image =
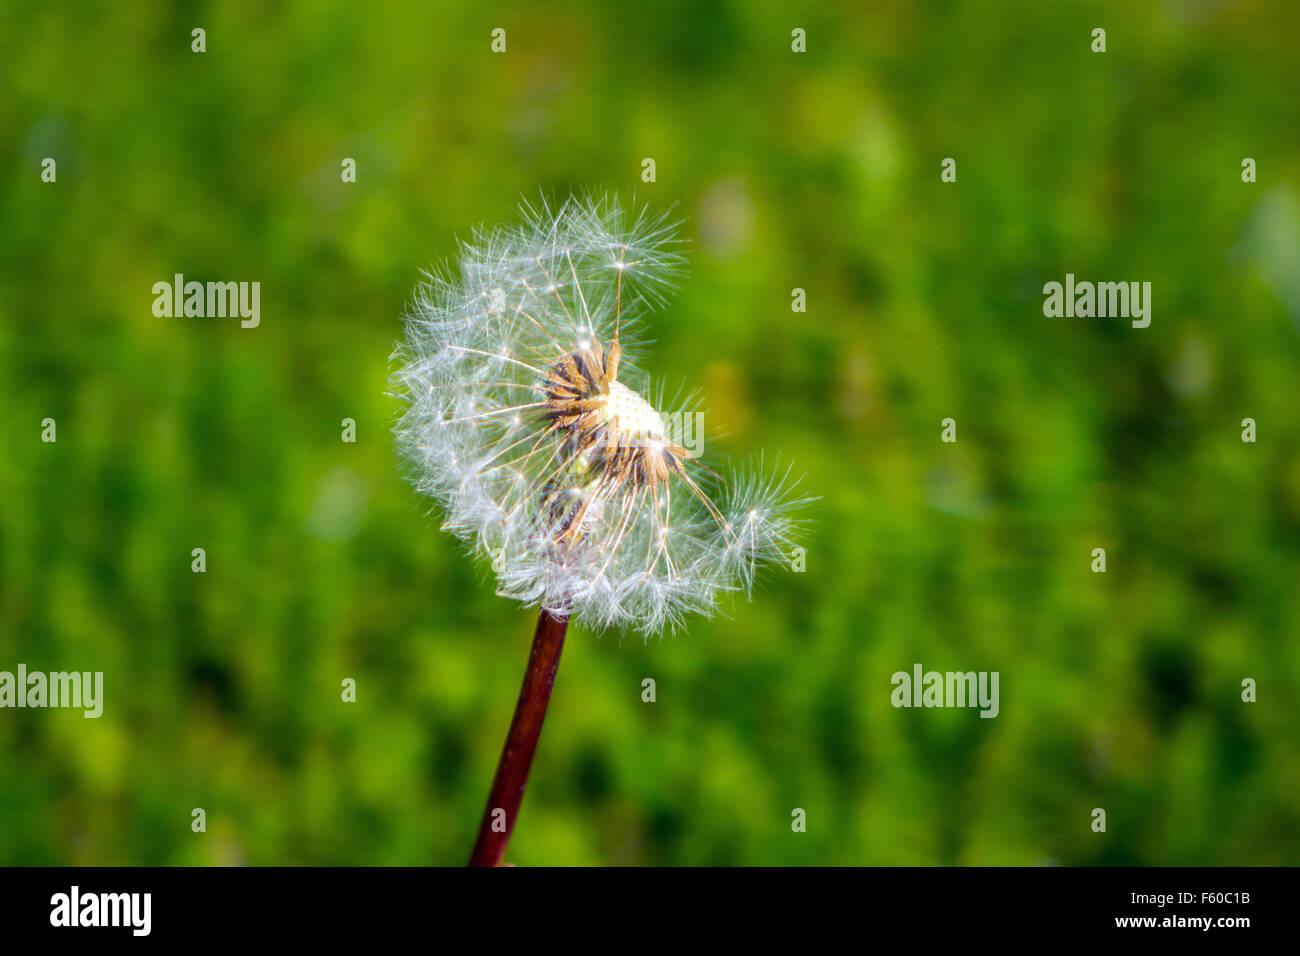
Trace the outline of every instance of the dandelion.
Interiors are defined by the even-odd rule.
[[[460,247],[458,269],[426,277],[408,314],[394,385],[408,406],[395,431],[418,490],[440,503],[446,528],[491,562],[499,594],[541,608],[532,656],[472,863],[499,863],[519,804],[569,620],[654,634],[680,625],[689,613],[712,614],[724,592],[750,593],[759,569],[789,553],[797,526],[796,478],[757,465],[724,475],[706,465],[660,411],[664,394],[653,392],[637,363],[646,315],[662,304],[683,263],[672,222],[643,210],[631,216],[613,199],[590,199],[523,206],[520,225],[479,230]]]

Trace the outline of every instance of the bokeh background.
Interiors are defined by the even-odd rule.
[[[678,295],[654,322],[650,373],[704,388],[721,454],[778,453],[805,471],[815,505],[805,573],[773,572],[755,598],[663,640],[572,631],[509,860],[532,864],[1294,864],[1300,853],[1300,159],[1292,2],[883,2],[845,6],[705,0],[642,4],[372,3],[16,4],[0,5],[0,669],[103,670],[106,712],[0,710],[0,864],[461,864],[467,856],[518,690],[535,615],[503,600],[402,479],[389,432],[399,407],[386,393],[389,356],[419,270],[449,256],[475,223],[510,220],[520,197],[601,188],[682,214],[691,263]],[[893,709],[889,675],[919,662],[931,670],[998,670],[1002,712]],[[153,316],[151,286],[180,272],[189,279],[261,281],[262,323]],[[1043,317],[1042,284],[1078,278],[1153,282],[1153,323]],[[957,159],[958,182],[940,182],[942,158]],[[939,442],[943,418],[957,420],[957,444]],[[1107,53],[1090,52],[1092,28],[1107,29]],[[207,30],[207,53],[190,52],[192,28]],[[342,158],[356,159],[358,182],[340,182]],[[1257,160],[1258,183],[1241,182],[1242,158]],[[1258,681],[1258,703],[1240,701],[1244,677]],[[792,28],[807,30],[807,54],[791,52]],[[657,679],[657,703],[641,702],[642,678]],[[1107,809],[1107,833],[1091,832],[1092,808]],[[494,27],[507,30],[507,53],[489,51]],[[194,547],[207,549],[207,573],[190,572]],[[1107,573],[1090,572],[1094,547],[1107,549]],[[40,181],[45,156],[57,158],[57,183]],[[1241,442],[1244,417],[1258,422],[1258,443]],[[340,441],[342,419],[357,420],[356,444]],[[357,680],[357,703],[340,701],[343,678]],[[206,809],[207,833],[190,832],[194,807]],[[657,182],[641,182],[642,158],[657,160]],[[792,809],[807,810],[807,833],[791,832]],[[793,288],[807,290],[807,313],[791,312]],[[57,443],[39,440],[45,417],[57,420]]]

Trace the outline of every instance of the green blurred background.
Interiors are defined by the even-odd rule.
[[[522,675],[535,615],[502,599],[401,478],[389,431],[399,407],[386,393],[389,355],[419,270],[449,256],[473,224],[512,219],[519,197],[601,187],[660,208],[679,202],[691,263],[677,296],[655,321],[651,374],[704,388],[721,454],[779,453],[805,471],[815,505],[805,574],[772,573],[755,599],[661,641],[572,631],[509,860],[526,864],[1287,864],[1300,858],[1300,160],[1295,4],[1252,2],[889,2],[828,6],[688,0],[669,4],[554,3],[2,4],[0,120],[0,669],[103,670],[105,712],[0,710],[0,862],[39,864],[460,864],[467,857]],[[919,662],[931,670],[998,670],[1002,712],[893,709],[889,675]],[[1042,284],[1077,278],[1153,282],[1153,323],[1043,317]],[[261,327],[226,319],[154,318],[151,286],[181,272],[190,280],[261,281]],[[1092,28],[1107,29],[1108,53],[1090,52]],[[1258,703],[1240,701],[1242,678],[1258,680]],[[957,420],[958,443],[939,442],[943,418]],[[1108,573],[1089,571],[1094,547],[1107,549]],[[957,159],[957,183],[940,182],[942,158]],[[207,53],[191,53],[191,28],[207,30]],[[507,30],[507,53],[489,51],[492,28]],[[1242,157],[1258,162],[1258,183],[1241,182]],[[807,54],[791,53],[792,28],[807,30]],[[1258,443],[1241,442],[1242,418],[1258,421]],[[357,160],[358,182],[340,182],[342,158]],[[657,160],[657,183],[641,183],[642,158]],[[207,810],[207,833],[191,833],[192,808]],[[1091,832],[1093,807],[1107,809],[1108,832]],[[194,547],[207,549],[207,573],[190,572]],[[807,313],[790,311],[793,288],[807,289]],[[641,702],[642,678],[657,680],[657,703]],[[342,419],[357,420],[357,443],[340,441]],[[45,156],[57,159],[57,183],[39,178]],[[792,809],[807,810],[807,833],[791,832]],[[44,418],[57,420],[57,443],[39,440]],[[356,704],[339,699],[344,677],[358,683]]]

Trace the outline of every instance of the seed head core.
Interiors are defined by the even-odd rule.
[[[605,402],[607,421],[618,434],[620,444],[634,444],[639,443],[664,444],[667,440],[662,416],[652,405],[636,392],[617,381],[611,381]]]

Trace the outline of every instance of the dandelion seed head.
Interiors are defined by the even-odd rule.
[[[407,406],[394,431],[417,489],[440,503],[446,528],[491,561],[500,595],[570,614],[591,626],[628,628],[651,634],[679,625],[689,613],[712,614],[721,596],[736,589],[749,594],[760,566],[784,559],[797,527],[795,481],[756,465],[723,476],[708,468],[674,440],[638,366],[644,318],[664,302],[683,263],[673,224],[644,210],[631,214],[610,198],[523,205],[520,224],[476,230],[460,247],[455,267],[426,277],[412,298],[393,386]]]

